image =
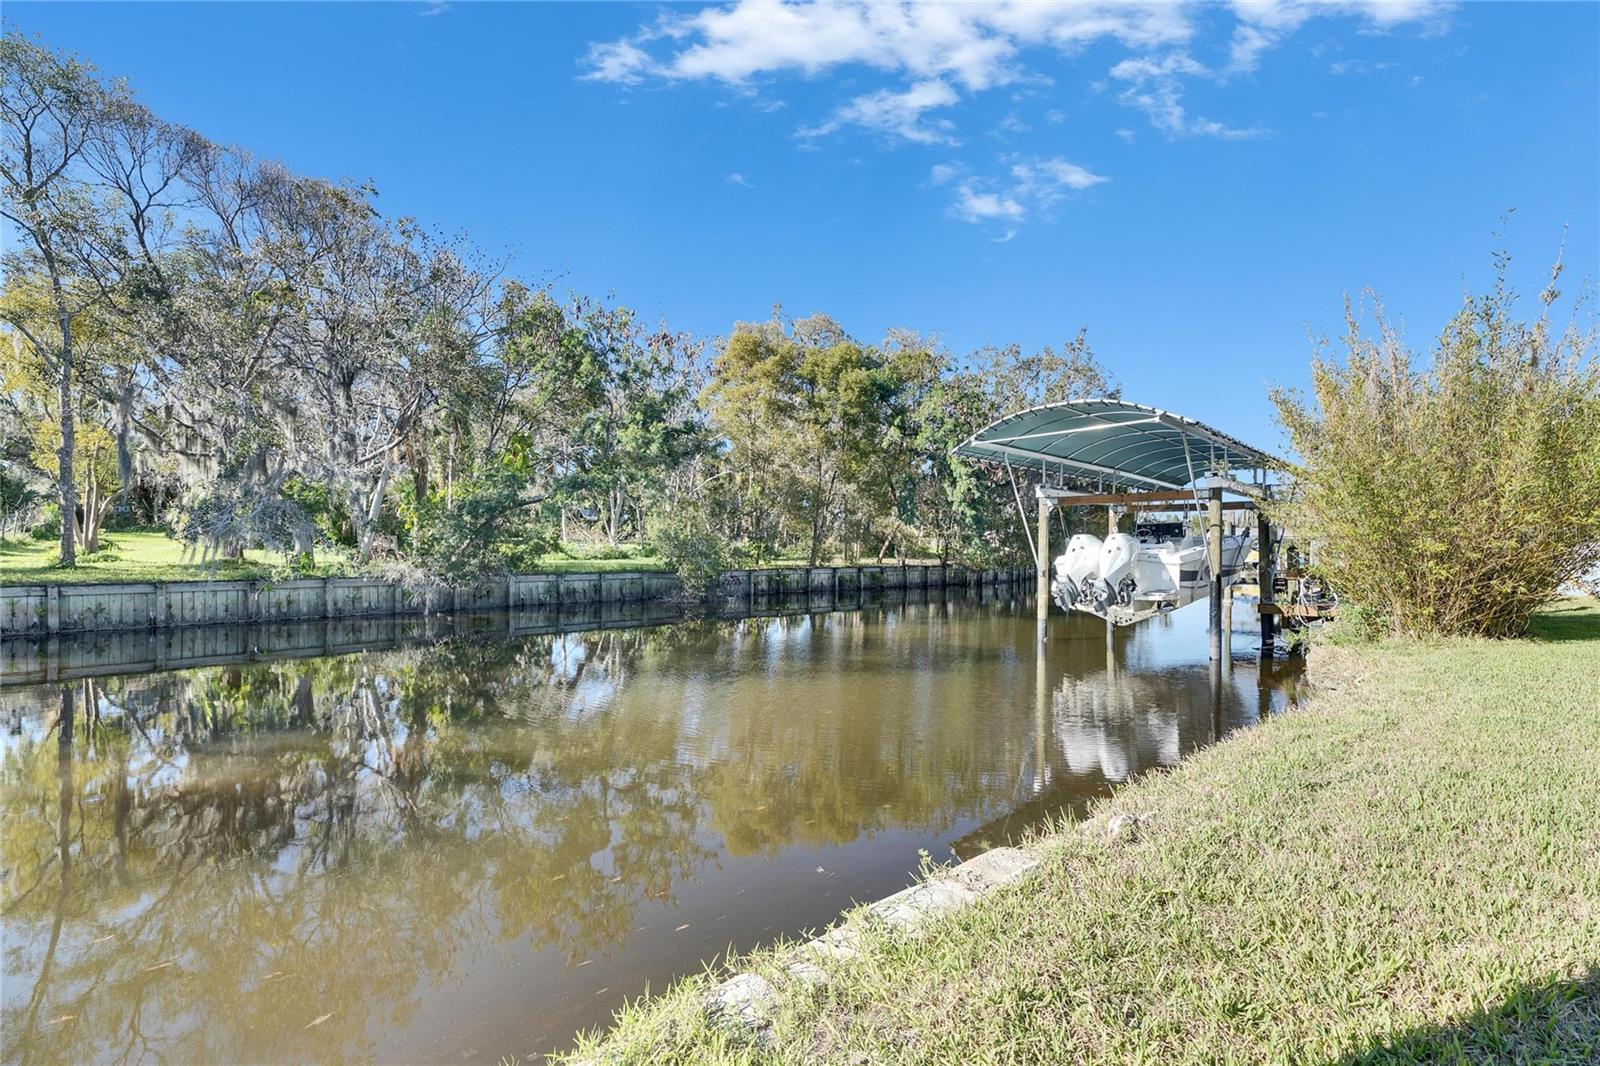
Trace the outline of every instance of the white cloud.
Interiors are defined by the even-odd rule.
[[[585,79],[635,85],[647,76],[661,73],[650,55],[631,41],[627,39],[591,45],[585,60],[588,69]]]
[[[1074,52],[1097,40],[1111,40],[1133,50],[1181,44],[1194,33],[1185,6],[1162,3],[1075,3],[1014,0],[985,4],[950,4],[924,0],[908,2],[841,3],[830,0],[739,0],[686,14],[669,12],[628,37],[592,45],[583,61],[584,79],[630,85],[653,79],[668,82],[715,81],[749,93],[757,81],[787,74],[814,78],[848,66],[867,67],[904,79],[906,84],[855,96],[822,122],[800,128],[802,138],[815,138],[857,126],[921,144],[953,143],[950,120],[926,121],[924,112],[954,105],[965,95],[1019,82],[1033,84],[1043,80],[1023,67],[1018,56],[1027,47]]]
[[[1262,54],[1281,43],[1312,18],[1342,15],[1366,22],[1371,28],[1382,31],[1407,23],[1421,23],[1426,27],[1441,26],[1453,5],[1443,0],[1232,0],[1231,7],[1239,23],[1234,32],[1230,50],[1229,73],[1247,73],[1257,69]]]
[[[924,122],[924,112],[954,104],[959,99],[955,91],[942,81],[931,80],[916,83],[902,92],[883,90],[857,97],[838,109],[830,119],[816,126],[800,128],[798,135],[804,138],[815,138],[828,135],[847,125],[856,125],[916,143],[929,144],[953,144],[956,140],[950,135],[951,123],[947,120]]]
[[[996,128],[1000,132],[1010,134],[1023,134],[1031,131],[1033,127],[1016,112],[1012,112],[1005,116],[998,124]]]
[[[1189,123],[1186,132],[1191,135],[1237,141],[1258,139],[1268,135],[1268,131],[1259,127],[1236,127],[1212,119],[1198,118]]]
[[[734,185],[746,188],[755,188],[741,172],[732,172],[727,177],[727,182]]]
[[[1450,6],[1440,0],[1232,0],[1231,8],[1238,21],[1231,38],[1227,66],[1214,71],[1196,61],[1188,51],[1174,49],[1159,58],[1149,55],[1122,60],[1111,69],[1111,76],[1128,84],[1117,97],[1122,103],[1144,110],[1154,127],[1173,136],[1201,136],[1235,140],[1255,139],[1266,132],[1254,126],[1242,127],[1206,117],[1190,117],[1182,101],[1185,78],[1203,78],[1218,82],[1256,71],[1263,54],[1281,44],[1309,20],[1319,17],[1346,16],[1365,22],[1371,29],[1386,30],[1409,21],[1437,25]],[[1334,63],[1335,74],[1361,70],[1361,63]],[[1388,66],[1380,63],[1372,66],[1378,70]]]
[[[1190,117],[1182,100],[1184,77],[1211,77],[1211,72],[1185,52],[1172,52],[1163,56],[1124,59],[1109,71],[1112,78],[1126,84],[1118,96],[1119,102],[1144,111],[1154,127],[1172,136],[1208,136],[1226,139],[1246,139],[1261,135],[1261,130],[1232,127],[1216,120]]]
[[[424,0],[423,9],[418,12],[419,17],[432,17],[442,15],[450,9],[450,5],[444,0]]]
[[[1347,16],[1381,32],[1404,23],[1440,24],[1449,6],[1441,0],[1232,0],[1233,27],[1226,66],[1213,73],[1190,56],[1197,34],[1193,4],[1153,2],[1065,2],[1061,0],[1015,0],[962,4],[909,0],[855,3],[832,0],[734,0],[689,13],[667,12],[626,38],[591,45],[583,63],[586,79],[632,85],[651,78],[669,81],[711,80],[748,91],[755,80],[790,74],[816,78],[843,67],[863,66],[905,79],[905,87],[860,95],[839,107],[832,117],[803,131],[810,137],[856,125],[930,144],[948,141],[943,125],[921,122],[922,111],[954,105],[962,95],[1040,78],[1023,67],[1022,52],[1033,47],[1075,54],[1093,42],[1112,41],[1132,53],[1113,68],[1113,76],[1130,84],[1118,98],[1147,112],[1156,126],[1172,134],[1226,131],[1215,135],[1239,135],[1248,132],[1215,120],[1189,121],[1180,102],[1183,79],[1203,76],[1218,79],[1255,70],[1262,56],[1314,17]]]
[[[954,208],[958,215],[969,222],[983,222],[1001,220],[1016,222],[1023,219],[1026,213],[1021,203],[1014,198],[1000,193],[978,191],[972,181],[964,181],[957,188],[957,201]]]
[[[1059,0],[996,0],[990,3],[945,3],[938,0],[726,0],[695,10],[669,9],[628,36],[591,45],[582,63],[584,79],[615,84],[706,82],[731,87],[745,102],[772,109],[783,105],[773,97],[784,77],[818,78],[866,70],[888,84],[858,88],[821,119],[796,130],[807,143],[857,128],[894,141],[930,146],[957,146],[959,105],[976,95],[1009,85],[1013,102],[1049,101],[1042,115],[1011,114],[1000,131],[1020,138],[1034,122],[1059,125],[1068,114],[1051,78],[1028,65],[1043,50],[1071,57],[1116,51],[1113,66],[1088,73],[1088,91],[1114,88],[1117,102],[1145,113],[1152,126],[1168,136],[1250,140],[1266,133],[1256,126],[1191,112],[1184,95],[1196,80],[1220,87],[1258,70],[1263,57],[1311,20],[1338,17],[1356,22],[1364,32],[1384,32],[1408,23],[1428,31],[1442,26],[1450,6],[1440,0],[1231,0],[1220,32],[1201,38],[1217,17],[1193,2],[1063,2]],[[1012,160],[1004,177],[984,180],[950,163],[934,168],[934,182],[951,187],[958,218],[1016,226],[1062,197],[1106,180],[1063,160]],[[1114,135],[1132,141],[1133,132],[1124,129]]]
[[[1400,65],[1393,61],[1376,61],[1370,62],[1357,59],[1335,61],[1329,64],[1328,71],[1335,76],[1355,75],[1359,76],[1395,69]]]
[[[972,91],[1009,83],[1021,73],[1015,62],[1019,48],[1038,46],[1072,50],[1099,39],[1111,38],[1130,48],[1147,48],[1186,41],[1193,32],[1183,6],[1159,3],[1075,3],[1014,0],[988,4],[949,4],[926,0],[911,2],[847,3],[818,0],[776,3],[765,0],[739,0],[688,14],[669,13],[623,41],[634,46],[663,44],[667,57],[646,65],[616,64],[608,52],[590,49],[589,78],[631,81],[647,70],[671,79],[715,79],[739,86],[758,76],[785,73],[817,75],[842,65],[861,64],[921,80],[945,77]]]
[[[1010,230],[1000,241],[1014,236],[1017,225],[1048,210],[1072,192],[1084,190],[1106,182],[1108,178],[1064,159],[1052,157],[1011,159],[1003,177],[986,177],[973,174],[962,164],[948,163],[935,165],[929,173],[932,185],[952,187],[954,195],[950,210],[956,217],[971,223],[1006,223]]]

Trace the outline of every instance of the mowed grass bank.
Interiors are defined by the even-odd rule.
[[[334,549],[318,552],[316,566],[290,569],[288,558],[276,552],[248,550],[243,559],[202,559],[199,552],[164,532],[118,531],[101,534],[102,551],[81,556],[73,568],[57,567],[59,541],[13,538],[0,540],[0,585],[166,582],[213,580],[284,580],[294,577],[327,577],[360,576],[364,570],[355,560]],[[531,573],[656,572],[668,569],[667,564],[646,546],[638,544],[606,545],[573,545],[541,556]],[[782,558],[762,563],[768,568],[803,567],[809,562],[803,558]],[[857,565],[850,560],[824,560],[820,565]],[[912,564],[937,564],[937,558],[909,559]]]
[[[215,559],[206,562],[188,545],[162,532],[119,532],[101,534],[102,551],[80,557],[77,567],[57,567],[59,542],[11,538],[0,543],[0,585],[61,584],[263,579],[278,580],[294,577],[358,576],[363,570],[354,560],[334,551],[319,552],[316,566],[289,571],[289,559],[277,553],[251,550],[241,560]],[[541,558],[538,567],[542,573],[660,570],[665,567],[660,558],[631,549],[606,554],[602,549],[581,549],[566,553],[552,553]]]
[[[713,977],[696,978],[626,1012],[613,1032],[585,1041],[578,1054],[607,1062],[1104,1062],[1109,1063],[1600,1062],[1600,609],[1589,600],[1553,607],[1530,640],[1313,649],[1311,671],[1318,690],[1304,706],[1121,791],[1089,820],[1038,841],[1041,867],[1033,876],[912,938],[868,931],[869,950],[854,960],[827,964],[830,980],[813,987],[786,975],[770,952],[740,962],[780,986],[783,1000],[763,1041],[705,1019],[699,1004]],[[1116,813],[1147,815],[1135,833],[1110,838],[1105,823]]]
[[[59,541],[10,538],[0,542],[0,582],[9,585],[40,584],[122,583],[209,580],[240,580],[286,573],[287,562],[280,554],[249,550],[242,559],[202,560],[200,552],[162,532],[120,531],[101,534],[101,551],[80,555],[77,566],[66,568],[58,567]],[[308,576],[341,576],[350,570],[340,557],[322,561]]]

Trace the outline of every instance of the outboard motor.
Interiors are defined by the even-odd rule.
[[[1076,534],[1071,537],[1064,552],[1054,560],[1056,600],[1065,609],[1069,609],[1076,601],[1094,598],[1102,542],[1100,538],[1087,534]]]
[[[1134,573],[1135,563],[1141,546],[1136,538],[1127,534],[1115,533],[1108,536],[1102,543],[1099,556],[1098,573],[1100,584],[1099,595],[1109,604],[1127,605],[1131,603],[1136,587]]]

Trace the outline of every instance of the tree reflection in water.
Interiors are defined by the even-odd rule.
[[[728,864],[757,863],[775,887],[788,849],[819,853],[889,832],[969,851],[1210,739],[1213,705],[1204,675],[1111,673],[1069,639],[1050,649],[1048,707],[1035,700],[1031,629],[1017,609],[933,604],[781,618],[720,621],[509,640],[454,640],[428,647],[23,687],[0,696],[13,727],[4,747],[5,1058],[22,1062],[157,1058],[196,1062],[365,1059],[392,1049],[442,987],[466,981],[485,952],[552,952],[557,971],[611,958],[629,987],[516,1024],[530,1047],[552,1046],[666,973],[695,970],[701,955],[823,922],[844,898],[812,913],[765,917],[777,927],[729,928],[680,957],[633,945],[646,908],[674,906]],[[917,863],[911,846],[877,862],[867,889],[893,888]],[[1249,719],[1278,698],[1228,690],[1234,718]],[[460,1047],[493,1060],[506,1046]]]

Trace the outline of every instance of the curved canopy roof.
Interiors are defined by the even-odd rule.
[[[956,455],[1064,476],[1096,479],[1138,487],[1183,488],[1207,472],[1224,473],[1266,469],[1279,463],[1274,457],[1206,425],[1178,415],[1118,399],[1096,398],[1049,404],[1023,410],[992,423],[955,449]]]

